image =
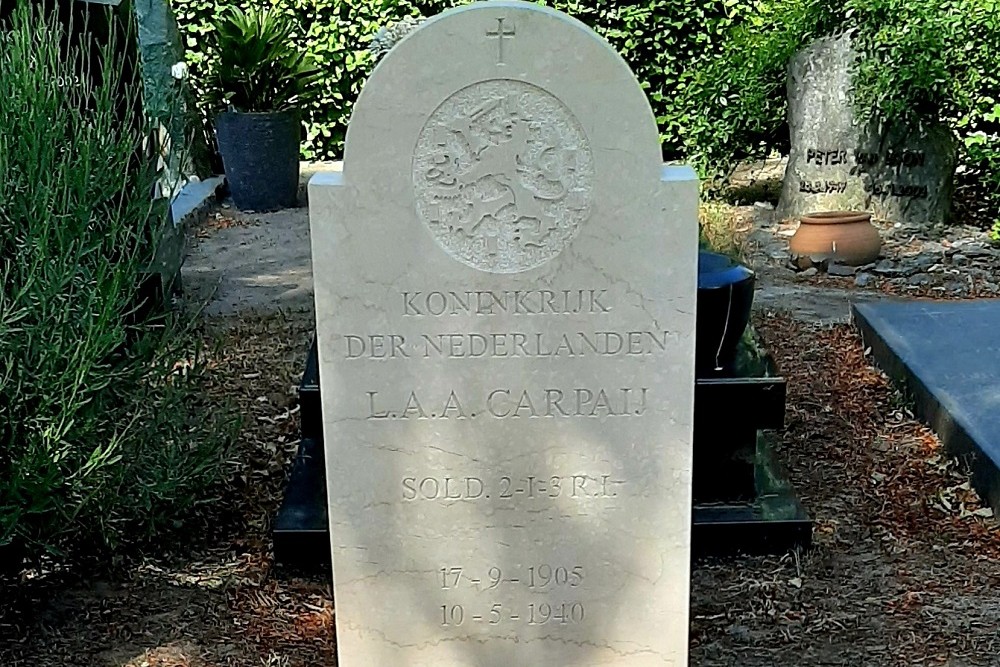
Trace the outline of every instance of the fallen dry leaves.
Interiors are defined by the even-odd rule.
[[[848,326],[825,328],[804,324],[780,315],[757,320],[758,329],[790,384],[785,429],[780,438],[779,456],[788,466],[793,484],[815,521],[814,546],[808,553],[698,564],[693,573],[692,665],[1000,665],[1000,642],[993,619],[1000,608],[1000,542],[996,522],[971,489],[967,473],[942,453],[939,440],[915,419],[883,374],[871,367],[856,333]]]
[[[692,665],[737,665],[745,667],[820,665],[998,665],[1000,649],[996,626],[1000,606],[1000,540],[994,518],[988,517],[961,468],[942,454],[938,440],[912,416],[882,374],[870,366],[856,334],[848,327],[817,328],[780,316],[759,319],[756,326],[789,382],[786,428],[778,437],[778,453],[815,524],[813,548],[807,552],[696,562],[692,582]],[[231,495],[201,530],[163,545],[163,551],[112,573],[45,577],[18,588],[16,612],[0,618],[0,663],[5,667],[67,665],[122,667],[323,667],[335,665],[334,610],[329,583],[324,575],[297,577],[274,571],[269,533],[296,441],[297,418],[295,392],[313,326],[307,313],[222,322],[220,347],[210,358],[213,402],[235,401],[244,417]]]
[[[251,215],[240,212],[226,206],[223,210],[214,212],[207,216],[193,231],[193,235],[197,238],[207,238],[213,235],[219,230],[242,226],[251,226],[260,224],[260,221],[256,219]]]

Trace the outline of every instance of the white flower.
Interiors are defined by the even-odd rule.
[[[177,62],[171,66],[171,75],[174,79],[181,80],[185,79],[188,74],[188,68],[185,62]]]

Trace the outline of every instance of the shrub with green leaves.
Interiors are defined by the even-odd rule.
[[[689,88],[690,106],[700,101],[705,112],[688,133],[689,151],[707,173],[724,172],[742,159],[759,156],[771,150],[788,151],[785,90],[787,66],[792,56],[815,38],[849,32],[858,57],[853,76],[856,114],[860,120],[878,119],[889,124],[948,124],[960,136],[970,137],[977,130],[981,139],[966,143],[972,148],[964,157],[966,164],[981,162],[976,150],[994,155],[1000,148],[995,142],[996,124],[990,118],[998,93],[996,72],[1000,71],[1000,3],[996,0],[846,0],[836,3],[825,0],[762,0],[758,11],[748,21],[731,29],[723,53],[700,66],[694,75],[699,84]]]
[[[143,306],[138,289],[153,258],[167,207],[151,200],[156,173],[149,156],[149,132],[138,98],[137,66],[117,50],[118,40],[93,49],[85,28],[78,43],[69,41],[61,23],[22,0],[5,31],[0,29],[0,545],[35,558],[47,553],[71,559],[107,554],[109,550],[175,527],[193,512],[223,477],[227,446],[233,436],[230,416],[207,411],[200,396],[199,362],[173,318]]]
[[[979,34],[972,35],[969,47],[975,54],[974,58],[980,68],[979,94],[974,97],[968,111],[959,117],[956,124],[963,141],[965,151],[964,162],[968,173],[963,176],[963,180],[977,183],[979,195],[995,218],[994,229],[1000,229],[1000,0],[980,0],[973,6],[977,15],[973,30],[980,29]]]
[[[704,176],[715,176],[732,169],[741,159],[761,157],[772,150],[787,151],[788,145],[786,84],[788,63],[796,52],[813,39],[829,34],[836,24],[825,0],[766,0],[758,4],[758,11],[741,24],[730,29],[718,54],[697,64],[691,74],[693,83],[682,92],[686,105],[700,110],[692,117],[684,133],[687,155],[696,162]]]

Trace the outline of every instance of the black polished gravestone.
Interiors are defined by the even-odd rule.
[[[795,495],[788,480],[773,457],[773,435],[766,432],[783,428],[787,382],[778,374],[771,359],[756,349],[756,342],[744,336],[753,303],[754,273],[723,255],[702,251],[699,255],[696,335],[696,375],[693,456],[693,554],[714,555],[729,552],[780,552],[810,543],[812,524]]]
[[[916,413],[940,438],[947,453],[962,457],[971,466],[973,487],[994,511],[1000,514],[1000,337],[1000,300],[951,301],[910,300],[906,301],[857,304],[853,306],[854,319],[878,366],[912,399]]]
[[[753,274],[720,255],[700,253],[699,272],[693,470],[693,554],[714,555],[735,552],[753,553],[778,552],[810,544],[812,524],[772,454],[772,436],[762,431],[783,428],[786,385],[766,355],[755,354],[742,338],[749,316],[753,293]],[[278,564],[303,568],[329,565],[329,537],[326,509],[326,482],[316,342],[311,347],[299,391],[302,439],[274,530],[275,557]]]

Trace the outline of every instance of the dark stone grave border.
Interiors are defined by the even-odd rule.
[[[875,362],[913,403],[915,414],[937,434],[947,454],[961,458],[972,472],[972,485],[994,512],[1000,511],[1000,336],[1000,299],[969,301],[916,300],[852,304],[854,322]]]

